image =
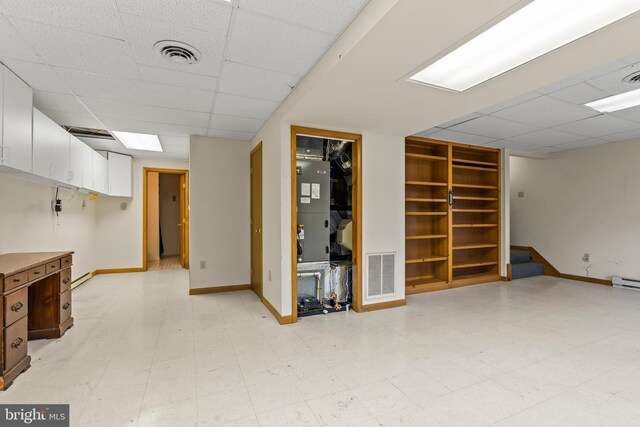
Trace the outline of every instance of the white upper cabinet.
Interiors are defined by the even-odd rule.
[[[96,192],[104,194],[108,194],[108,160],[96,151],[93,151],[92,158],[93,174],[93,181],[92,190]]]
[[[33,112],[33,174],[64,184],[68,183],[68,177],[70,156],[69,149],[69,134],[60,126],[34,107]]]
[[[107,154],[108,164],[109,196],[132,197],[132,159],[130,156],[109,152]]]
[[[83,143],[81,148],[82,164],[82,188],[89,190],[93,190],[93,156],[95,152],[92,148],[87,145]]]
[[[84,151],[84,147],[90,148],[73,135],[69,134],[69,167],[67,175],[67,180],[70,185],[80,188],[83,188]],[[92,159],[88,162],[91,163]]]
[[[32,173],[32,122],[33,108],[32,89],[5,67],[0,64],[0,72],[2,76],[2,137],[0,143],[1,148],[0,157],[0,165],[20,171]]]

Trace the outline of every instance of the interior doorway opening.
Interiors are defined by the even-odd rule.
[[[189,268],[188,259],[188,171],[144,168],[144,205],[143,258],[144,270],[163,270],[185,268]]]

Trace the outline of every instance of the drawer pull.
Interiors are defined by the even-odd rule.
[[[20,347],[24,341],[24,339],[20,337],[19,336],[16,340],[15,339],[11,345],[12,348],[16,348],[16,349]]]
[[[11,310],[15,312],[17,312],[25,305],[21,302],[17,302],[11,306]]]
[[[65,285],[69,283],[70,282],[70,278],[67,277],[63,279],[63,282]]]
[[[34,275],[38,275],[42,273],[39,271],[34,271],[33,273]]]
[[[70,307],[70,303],[69,302],[65,302],[67,303],[63,304],[62,308],[64,309],[62,310],[66,310]]]
[[[15,278],[13,279],[13,283],[17,283],[21,281],[19,280],[21,279]]]

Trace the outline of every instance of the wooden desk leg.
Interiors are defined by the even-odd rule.
[[[16,377],[30,368],[31,357],[27,356],[14,367],[10,370],[4,373],[2,377],[0,377],[0,390],[5,390],[12,384]]]

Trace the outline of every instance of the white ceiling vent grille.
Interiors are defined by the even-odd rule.
[[[175,64],[184,65],[194,64],[199,61],[201,57],[201,53],[194,47],[182,42],[171,40],[163,40],[158,42],[154,46],[154,50],[168,61]]]
[[[367,297],[372,298],[388,296],[395,294],[395,267],[396,253],[381,253],[379,254],[367,254],[367,277],[366,281],[367,291]]]
[[[640,70],[636,72],[631,74],[627,76],[622,80],[624,84],[629,85],[640,85]]]

